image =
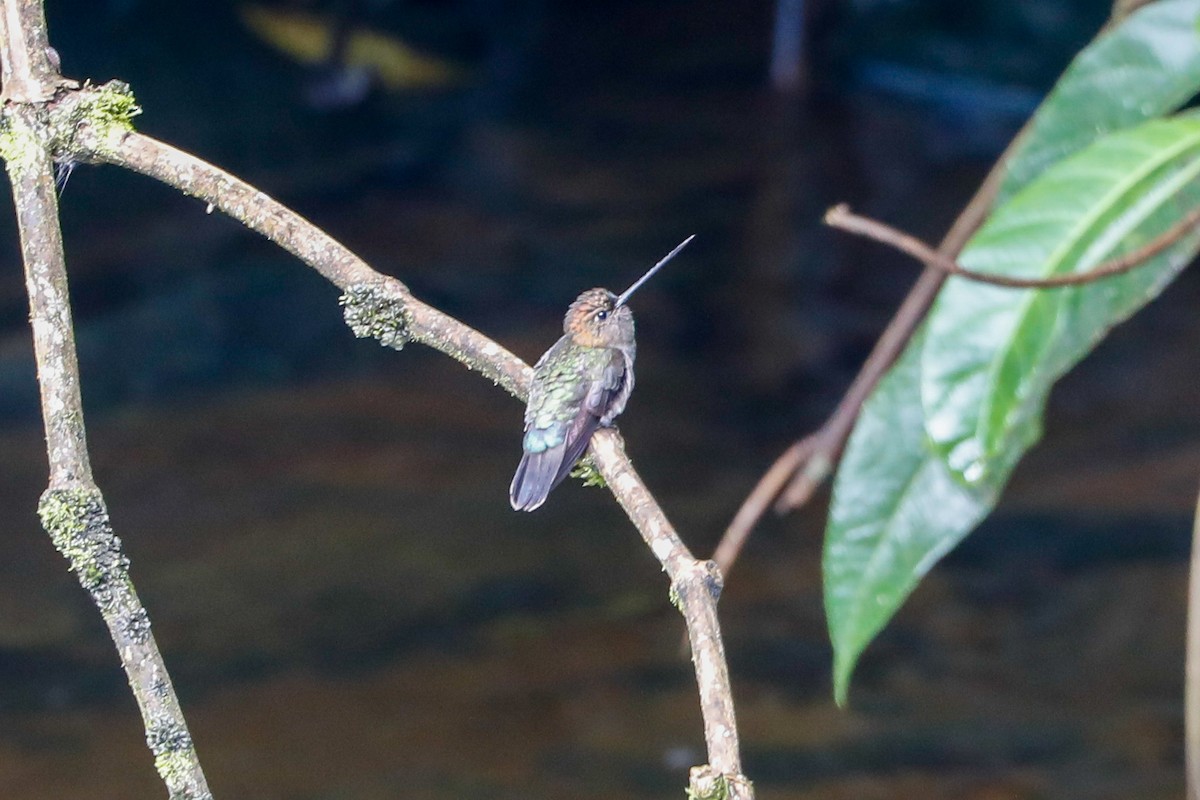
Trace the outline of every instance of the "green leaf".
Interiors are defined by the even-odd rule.
[[[855,662],[931,567],[987,515],[1024,450],[1038,437],[1043,403],[1053,381],[1095,345],[1108,329],[1153,297],[1195,253],[1199,237],[1194,233],[1133,272],[1074,289],[1018,290],[987,286],[957,278],[949,280],[924,327],[865,404],[840,465],[833,492],[824,556],[825,601],[834,653],[834,695],[844,703]],[[1056,166],[996,213],[963,253],[962,262],[979,270],[1042,276],[1084,268],[1146,242],[1200,202],[1200,116],[1186,115],[1115,134]]]
[[[921,365],[921,391],[927,433],[960,481],[995,486],[1007,476],[1003,465],[1013,450],[1023,451],[1039,437],[1042,410],[1051,385],[1100,341],[1109,329],[1156,296],[1195,254],[1198,237],[1195,232],[1128,274],[1073,288],[1049,290],[1012,290],[957,278],[948,280],[929,314]],[[1055,166],[994,213],[960,256],[961,264],[980,271],[1039,278],[1082,271],[1141,246],[1176,223],[1186,210],[1200,206],[1200,116],[1193,113],[1166,120],[1155,120],[1101,140]]]
[[[1155,295],[1196,249],[1193,236],[1136,273],[1082,289],[1039,292],[1022,318],[1021,343],[997,372],[1006,387],[1029,393],[1011,403],[995,397],[985,416],[1001,425],[983,428],[993,447],[983,470],[987,478],[968,483],[942,460],[953,437],[935,443],[927,433],[922,387],[925,351],[962,346],[987,359],[988,343],[939,341],[937,332],[920,332],[865,404],[835,479],[824,557],[826,607],[835,654],[834,681],[838,703],[845,701],[851,674],[862,651],[936,561],[963,538],[989,512],[1023,451],[1038,436],[1042,404],[1050,383],[1095,344],[1107,329]],[[1079,54],[1042,106],[1011,159],[1000,196],[1004,202],[1015,197],[1048,168],[1110,133],[1126,129],[1181,106],[1200,89],[1200,0],[1161,0],[1141,9]],[[1081,268],[1141,243],[1182,214],[1172,203],[1198,203],[1195,186],[1184,186],[1192,153],[1188,144],[1125,187],[1127,207],[1114,198],[1082,237],[1058,255],[1058,270]],[[1045,222],[1066,229],[1067,215],[1081,222],[1097,199],[1074,192],[1064,180],[1042,208],[1026,205],[1028,233],[1037,233]],[[1020,219],[1013,217],[1007,242],[1009,262],[1026,264],[1045,254],[1045,242],[1027,242]],[[1167,123],[1166,138],[1190,138],[1193,121]],[[1110,176],[1110,189],[1119,184],[1118,166],[1097,158],[1090,166]],[[1155,158],[1144,152],[1140,158],[1126,148],[1127,167],[1148,166]],[[965,260],[979,269],[991,269],[986,250]],[[1029,292],[978,287],[985,290],[1028,299]],[[950,370],[941,371],[947,391],[956,387]],[[1088,186],[1094,181],[1081,169],[1073,176]],[[1148,144],[1162,132],[1149,131],[1141,144]],[[969,407],[970,396],[956,398]]]
[[[912,345],[881,382],[863,408],[842,459],[834,487],[823,558],[826,613],[834,652],[834,686],[837,703],[845,703],[850,677],[859,656],[929,569],[985,516],[997,498],[993,489],[966,487],[954,479],[926,437],[920,401],[920,348]]]
[[[1200,90],[1200,0],[1160,0],[1138,10],[1110,32],[1098,38],[1075,58],[1036,113],[1028,133],[1010,159],[996,205],[1000,206],[1049,166],[1106,134],[1132,126],[1177,109]]]

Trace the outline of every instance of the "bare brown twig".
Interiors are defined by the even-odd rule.
[[[524,400],[532,371],[526,364],[488,337],[415,298],[401,282],[376,272],[354,254],[292,210],[231,175],[195,157],[136,132],[115,137],[85,126],[76,131],[72,149],[82,156],[115,164],[151,176],[219,209],[288,250],[344,291],[347,322],[358,336],[374,336],[394,348],[415,340],[444,352]],[[662,511],[633,468],[615,431],[601,430],[592,439],[594,463],[672,581],[670,587],[687,624],[701,701],[709,763],[692,771],[690,789],[697,797],[712,796],[715,790],[731,800],[751,800],[754,791],[742,773],[731,691],[715,605],[722,581],[713,563],[697,561],[681,542]]]
[[[1116,0],[1113,4],[1109,19],[1105,27],[1106,31],[1119,24],[1131,14],[1157,0]]]
[[[840,204],[827,211],[824,221],[831,226],[887,244],[923,263],[927,269],[892,323],[904,322],[898,329],[905,343],[928,309],[927,287],[941,284],[947,276],[954,275],[979,282],[1014,289],[1056,289],[1082,285],[1129,272],[1146,263],[1200,226],[1200,208],[1194,209],[1164,232],[1135,250],[1104,262],[1084,272],[1041,278],[1026,278],[978,272],[961,266],[942,249],[936,250],[917,238],[876,220],[852,213],[847,204]],[[753,527],[777,497],[776,510],[781,513],[804,504],[829,473],[849,433],[865,395],[861,398],[855,388],[871,390],[883,372],[876,373],[869,360],[830,420],[815,433],[799,441],[781,455],[743,503],[714,554],[714,558],[726,575]],[[872,357],[881,352],[888,328]],[[782,486],[790,480],[787,490]]]
[[[727,578],[741,547],[770,505],[780,514],[803,506],[832,471],[854,426],[863,403],[915,333],[950,271],[945,268],[951,263],[964,274],[954,260],[986,216],[1002,182],[1008,160],[1027,135],[1031,122],[1027,123],[1003,152],[935,252],[921,243],[926,266],[831,416],[816,430],[786,450],[764,474],[738,510],[719,543],[714,558]],[[1110,19],[1098,35],[1102,35],[1150,0],[1115,0]],[[1126,265],[1123,261],[1137,256],[1136,252],[1104,266],[1116,273],[1134,268],[1138,262]],[[1169,232],[1180,238],[1200,221],[1183,221]],[[1064,286],[1088,281],[1073,276],[1050,279]],[[781,484],[781,476],[790,469],[793,474]],[[1033,288],[1052,288],[1042,284]],[[1165,249],[1173,239],[1162,244]]]
[[[817,444],[808,460],[781,495],[776,507],[780,511],[794,510],[808,501],[815,490],[831,473],[852,430],[862,406],[882,377],[899,356],[924,318],[946,279],[945,273],[926,267],[883,332],[859,373],[829,420],[813,436]],[[1004,177],[1004,164],[1024,138],[1028,124],[1014,139],[992,168],[974,195],[952,225],[939,246],[938,253],[954,259],[985,220]]]
[[[1200,225],[1200,208],[1193,209],[1168,229],[1140,247],[1122,256],[1107,260],[1083,272],[1040,278],[1027,278],[979,272],[959,265],[955,260],[938,252],[917,238],[879,221],[853,213],[845,203],[830,208],[825,217],[826,224],[888,245],[941,272],[986,284],[1015,289],[1052,289],[1079,286],[1127,273],[1147,263]]]
[[[718,565],[731,566],[737,559],[753,527],[771,505],[785,485],[795,474],[800,465],[808,459],[815,446],[815,439],[810,436],[795,443],[782,454],[763,476],[739,509],[713,555],[713,559]]]
[[[802,507],[832,471],[852,430],[862,405],[918,328],[946,278],[943,272],[930,268],[925,268],[891,320],[831,416],[815,431],[784,452],[764,475],[739,509],[715,551],[722,557],[714,558],[726,579],[743,544],[772,501],[779,513]],[[1005,150],[943,239],[937,251],[948,257],[955,258],[984,220],[1003,179],[1006,160],[1020,144],[1028,127],[1028,123]],[[782,476],[790,464],[791,475]]]

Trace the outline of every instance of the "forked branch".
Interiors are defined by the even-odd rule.
[[[219,168],[152,138],[126,130],[114,130],[87,124],[75,128],[68,150],[84,159],[108,162],[152,177],[214,206],[289,251],[343,290],[346,321],[357,336],[372,336],[397,349],[411,340],[436,348],[492,380],[520,399],[525,399],[532,371],[526,364],[490,338],[415,298],[400,281],[376,272],[345,247],[287,207]],[[742,773],[732,701],[716,607],[721,579],[711,562],[698,562],[680,541],[656,501],[634,471],[615,432],[601,430],[592,441],[592,455],[597,468],[670,577],[671,589],[688,626],[704,718],[709,763],[692,771],[690,788],[694,796],[748,800],[754,796],[751,785]]]
[[[946,277],[943,271],[926,267],[884,331],[835,410],[820,428],[789,447],[764,474],[728,526],[714,554],[719,570],[727,577],[741,550],[757,523],[772,505],[781,513],[801,507],[831,473],[853,428],[863,403],[905,347],[932,304]],[[939,252],[953,259],[984,220],[1003,173],[995,166],[971,201],[957,219],[940,246]],[[1015,147],[1019,137],[1009,147]]]
[[[1105,261],[1085,271],[1042,278],[1028,278],[980,272],[961,266],[944,248],[936,249],[915,237],[879,221],[852,212],[846,204],[836,205],[827,212],[823,221],[830,226],[883,243],[925,264],[924,272],[837,410],[822,428],[794,444],[779,457],[743,503],[715,551],[714,559],[727,574],[754,526],[773,503],[780,513],[802,506],[832,470],[866,396],[882,374],[876,364],[888,367],[892,361],[873,361],[878,354],[894,352],[888,337],[901,333],[904,344],[928,311],[931,287],[939,288],[947,276],[958,276],[972,281],[1013,289],[1045,290],[1080,286],[1128,273],[1147,263],[1200,227],[1200,207],[1191,210],[1164,232],[1126,254]]]

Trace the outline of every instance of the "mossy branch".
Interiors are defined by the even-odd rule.
[[[0,118],[0,150],[10,179],[24,265],[49,465],[49,485],[38,506],[42,524],[98,607],[113,640],[140,711],[155,764],[173,800],[212,800],[177,698],[151,631],[149,617],[134,589],[119,537],[114,536],[102,495],[94,483],[87,450],[78,368],[54,180],[54,162],[70,149],[69,133],[88,125],[106,139],[125,127],[136,110],[126,93],[95,90],[75,93],[73,82],[63,80],[51,60],[41,3],[34,0],[1,0],[0,5],[0,69],[3,73],[5,102]]]
[[[195,749],[161,656],[152,635],[148,613],[139,600],[128,572],[130,566],[119,539],[113,532],[101,493],[95,487],[49,488],[43,495],[37,511],[45,529],[101,612],[126,670],[132,690],[142,712],[147,744],[155,759],[155,765],[173,800],[211,800]]]

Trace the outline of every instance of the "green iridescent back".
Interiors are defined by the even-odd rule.
[[[580,412],[583,404],[598,382],[604,381],[606,371],[610,371],[623,359],[619,351],[610,348],[582,346],[574,343],[569,336],[564,336],[540,359],[535,368],[531,393],[525,416],[526,431],[523,443],[526,452],[536,453],[563,443],[569,428]]]

